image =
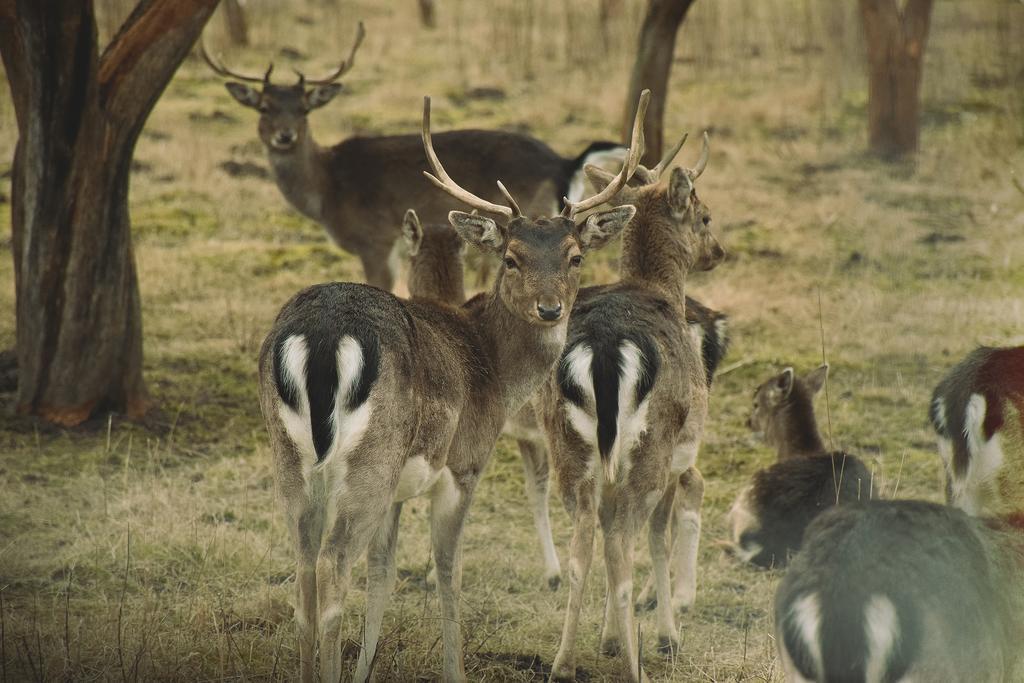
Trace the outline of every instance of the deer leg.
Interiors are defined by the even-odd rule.
[[[647,583],[655,585],[656,598],[655,602],[658,637],[658,650],[664,654],[670,654],[678,648],[671,598],[671,589],[669,565],[670,545],[668,535],[676,491],[676,478],[672,477],[662,496],[656,505],[650,517],[648,529],[648,536],[652,562],[652,571]],[[637,602],[638,609],[647,602],[641,597]]]
[[[615,600],[614,589],[610,576],[606,574],[605,606],[599,651],[603,655],[610,657],[617,657],[621,652],[619,623],[615,613]]]
[[[394,587],[396,576],[395,554],[398,532],[398,525],[402,504],[398,503],[392,505],[389,515],[380,525],[370,543],[368,552],[367,593],[367,606],[363,636],[363,642],[354,679],[359,682],[369,679],[377,647],[384,612]]]
[[[475,481],[468,483],[456,481],[447,470],[433,487],[431,501],[431,537],[436,570],[437,591],[440,599],[442,615],[442,634],[444,651],[443,680],[453,682],[466,680],[463,655],[463,648],[459,610],[459,597],[462,575],[461,538],[462,530],[471,499]]]
[[[692,466],[678,476],[673,522],[672,568],[677,572],[672,597],[672,607],[676,612],[685,610],[693,605],[696,594],[698,550],[701,525],[701,510],[704,494],[704,481],[698,469]]]
[[[335,683],[340,680],[342,672],[342,639],[341,632],[344,603],[350,586],[352,565],[364,555],[371,539],[376,533],[390,506],[390,496],[353,496],[350,489],[363,490],[367,487],[352,484],[349,476],[349,492],[344,501],[338,496],[336,503],[339,509],[318,557],[316,568],[321,679],[326,683]]]
[[[621,510],[605,534],[604,550],[611,596],[612,614],[619,636],[619,655],[624,671],[624,679],[636,682],[647,679],[640,664],[638,656],[638,644],[633,617],[633,565],[635,532],[639,531],[639,527],[631,517],[635,514],[629,510]]]
[[[569,571],[569,597],[560,644],[552,668],[551,681],[575,681],[575,643],[586,580],[592,560],[596,513],[594,506],[594,493],[586,481],[580,488],[574,504],[567,503],[573,518],[573,534],[570,548]]]
[[[377,287],[385,291],[391,291],[395,283],[397,274],[395,270],[396,267],[391,258],[391,253],[388,249],[380,252],[376,251],[365,254],[359,254],[367,284]]]
[[[540,542],[545,570],[545,579],[551,590],[557,590],[561,581],[559,560],[554,545],[550,522],[548,502],[549,464],[546,450],[543,445],[526,439],[517,439],[524,470],[524,486],[533,511],[534,521]]]
[[[321,542],[322,526],[322,510],[310,507],[306,498],[303,494],[299,500],[288,502],[286,513],[289,529],[296,551],[297,558],[295,615],[299,639],[300,681],[304,683],[313,683],[314,679],[315,660],[317,599],[316,564]]]

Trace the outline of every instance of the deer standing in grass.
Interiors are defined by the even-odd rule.
[[[1011,527],[990,526],[954,508],[921,501],[875,501],[832,508],[819,516],[807,529],[804,549],[796,555],[777,591],[775,601],[775,639],[789,683],[865,683],[953,681],[967,683],[1006,683],[1023,680],[1024,606],[1024,533]]]
[[[1024,529],[1024,347],[991,348],[981,347],[971,352],[947,374],[934,390],[929,413],[931,422],[938,435],[939,449],[945,465],[947,502],[972,514],[989,514],[1011,518]]]
[[[331,101],[343,88],[337,81],[350,70],[365,34],[361,21],[351,53],[332,74],[316,80],[300,76],[296,84],[283,85],[271,83],[272,64],[262,76],[245,75],[231,70],[202,49],[203,58],[216,74],[239,81],[226,83],[227,90],[236,101],[259,112],[259,134],[268,154],[273,176],[285,199],[302,214],[322,225],[336,245],[360,258],[367,283],[390,291],[400,272],[395,247],[404,210],[413,206],[425,222],[446,223],[449,210],[463,205],[432,186],[421,175],[427,170],[418,135],[351,137],[327,148],[316,143],[308,122],[309,113]],[[575,159],[563,158],[534,137],[510,132],[466,129],[436,134],[436,148],[454,174],[463,179],[468,190],[490,202],[504,201],[490,179],[499,176],[513,195],[524,199],[527,215],[549,215],[556,212],[564,195],[575,201],[584,193],[582,170],[585,163],[623,159],[625,149],[614,143],[594,142]],[[260,83],[259,90],[245,83]]]
[[[460,187],[446,172],[432,147],[428,97],[424,105],[422,143],[434,175],[429,179],[457,199],[479,210],[504,215],[504,225],[484,215],[452,211],[448,220],[464,241],[501,256],[504,264],[489,293],[474,308],[458,308],[422,299],[403,300],[372,286],[349,283],[320,284],[301,291],[285,305],[261,348],[259,368],[261,406],[273,449],[277,489],[298,560],[296,618],[300,630],[301,680],[312,681],[314,645],[318,640],[322,679],[334,683],[341,675],[343,609],[353,564],[366,552],[368,560],[367,608],[355,680],[362,681],[370,676],[384,611],[396,577],[394,557],[402,501],[424,494],[431,497],[431,536],[441,608],[444,680],[465,680],[459,609],[462,530],[473,493],[506,419],[520,409],[548,374],[561,353],[578,286],[583,255],[612,239],[636,213],[632,206],[622,206],[593,214],[577,225],[576,216],[604,202],[625,184],[640,158],[635,145],[617,177],[604,190],[577,203],[567,202],[562,215],[528,220],[499,180],[509,206],[489,202]],[[641,116],[633,133],[638,142]]]
[[[753,409],[747,425],[777,451],[777,463],[755,473],[750,484],[741,492],[728,515],[732,538],[727,547],[741,560],[763,567],[781,567],[787,563],[790,555],[800,548],[807,525],[819,514],[830,507],[869,499],[871,494],[871,476],[864,464],[856,457],[841,451],[827,452],[814,415],[813,398],[824,388],[830,366],[824,364],[802,377],[797,377],[791,366],[764,382],[754,392]]]
[[[406,212],[402,228],[409,254],[409,292],[411,297],[424,297],[457,305],[465,300],[463,270],[464,244],[449,226],[437,224],[421,224],[415,211],[411,209]],[[533,403],[528,403],[505,425],[505,433],[516,439],[524,470],[524,488],[530,503],[540,543],[546,584],[554,591],[561,582],[561,570],[551,531],[548,501],[550,470],[544,435],[536,418]],[[699,339],[709,388],[715,372],[728,346],[728,317],[686,296],[686,318],[692,334]],[[435,578],[432,572],[428,577],[428,584],[434,583]]]
[[[643,679],[633,621],[633,552],[635,539],[650,518],[650,543],[655,575],[659,647],[665,651],[677,646],[673,610],[688,606],[694,600],[703,480],[694,466],[707,410],[708,385],[698,343],[686,324],[684,282],[690,269],[710,270],[724,258],[724,252],[710,229],[710,213],[695,192],[694,183],[706,166],[709,152],[706,134],[700,160],[694,169],[673,169],[666,187],[658,180],[681,148],[685,136],[652,171],[640,166],[635,174],[643,186],[625,188],[611,201],[636,206],[636,214],[623,235],[620,283],[581,289],[570,323],[565,352],[542,390],[540,409],[563,502],[574,523],[569,562],[570,592],[559,649],[553,664],[553,680],[575,679],[575,642],[585,583],[591,562],[596,524],[602,525],[608,582],[602,650],[620,656],[624,678]],[[587,173],[598,188],[614,180],[606,172],[588,166]],[[670,520],[675,525],[674,548],[666,541]],[[675,586],[670,585],[670,563],[676,573]]]

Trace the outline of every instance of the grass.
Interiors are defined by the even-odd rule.
[[[1009,2],[937,3],[927,58],[921,155],[911,166],[889,167],[863,155],[865,90],[855,9],[823,0],[697,2],[680,36],[665,131],[712,129],[712,162],[700,185],[731,259],[713,273],[692,277],[689,292],[732,315],[731,371],[716,381],[700,465],[707,481],[697,603],[678,623],[683,648],[672,661],[655,655],[653,617],[641,618],[646,669],[655,680],[736,681],[781,679],[771,634],[771,598],[780,574],[740,568],[711,544],[725,535],[724,514],[749,475],[773,457],[744,427],[753,387],[784,364],[806,370],[826,357],[831,364],[829,441],[867,459],[880,494],[941,499],[940,466],[925,418],[928,395],[943,371],[974,345],[1024,341],[1024,194],[1012,183],[1024,167],[1021,73],[1024,8]],[[255,394],[255,350],[283,301],[310,282],[359,277],[357,261],[327,243],[321,229],[290,210],[271,182],[256,175],[232,178],[219,167],[225,160],[266,168],[252,112],[238,108],[198,60],[188,59],[157,106],[137,148],[131,207],[144,310],[146,375],[156,408],[141,424],[114,416],[71,432],[11,415],[12,394],[4,394],[0,445],[0,680],[103,679],[290,680],[298,666],[291,607],[293,561],[274,497],[269,454]],[[416,130],[422,94],[433,93],[438,128],[467,125],[527,130],[573,156],[591,139],[616,137],[640,7],[628,2],[602,33],[592,2],[440,2],[440,26],[435,33],[418,29],[412,4],[330,3],[250,3],[253,48],[228,50],[215,17],[208,40],[240,68],[260,68],[287,46],[300,48],[308,72],[324,71],[348,45],[356,17],[367,19],[368,35],[343,97],[311,118],[318,140],[331,143],[345,135]],[[546,591],[517,455],[503,438],[480,487],[466,533],[463,603],[468,674],[472,680],[536,681],[556,651],[566,594]],[[422,584],[428,557],[426,502],[407,503],[400,533],[400,582],[386,617],[379,666],[391,680],[434,679],[441,673],[436,598]],[[616,669],[596,652],[603,604],[600,562],[591,573],[578,643],[581,678],[613,681]],[[11,159],[16,133],[7,92],[0,95],[0,159]],[[14,311],[13,264],[6,241],[0,260],[0,308]],[[556,542],[564,560],[571,529],[557,499],[552,505]],[[614,254],[604,254],[587,265],[591,282],[614,278]],[[346,631],[357,640],[363,597],[352,594]],[[0,319],[0,348],[14,345],[13,314]],[[473,99],[475,88],[500,88],[505,99]],[[119,9],[101,2],[103,33]],[[650,569],[644,541],[640,543],[639,573]]]

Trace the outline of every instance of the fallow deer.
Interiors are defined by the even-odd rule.
[[[421,224],[415,211],[411,209],[406,212],[402,229],[408,248],[409,258],[408,282],[410,296],[430,298],[452,304],[464,302],[463,249],[464,244],[448,225]],[[516,439],[524,470],[524,488],[532,509],[541,548],[545,580],[550,589],[557,590],[561,580],[561,570],[551,531],[548,501],[550,470],[544,435],[536,418],[533,405],[528,403],[506,424],[505,433]],[[715,372],[728,347],[728,316],[686,296],[686,318],[692,334],[699,339],[709,388]],[[427,578],[428,585],[434,583],[434,575],[432,571]]]
[[[781,567],[787,563],[791,554],[800,548],[807,525],[819,514],[830,507],[869,499],[871,492],[870,472],[859,459],[842,451],[828,452],[819,434],[812,401],[825,385],[829,369],[826,363],[802,377],[797,377],[791,366],[761,384],[755,392],[748,426],[777,451],[777,463],[755,473],[750,484],[741,492],[728,515],[732,536],[729,548],[740,560],[764,567]]]
[[[710,228],[710,213],[695,192],[694,183],[706,166],[709,152],[706,134],[700,160],[694,170],[674,169],[666,187],[658,180],[680,149],[685,137],[651,171],[641,166],[635,174],[643,186],[624,188],[611,202],[636,205],[637,214],[624,233],[619,283],[581,289],[570,323],[565,352],[542,390],[540,409],[562,500],[574,523],[569,562],[570,592],[559,649],[553,664],[552,678],[571,681],[575,675],[575,642],[585,582],[591,562],[596,522],[603,530],[608,586],[602,650],[619,654],[625,678],[643,678],[632,620],[633,550],[635,539],[650,518],[650,540],[658,603],[658,636],[661,650],[676,646],[673,610],[693,602],[703,482],[694,465],[706,415],[708,386],[697,340],[686,325],[684,282],[690,269],[711,270],[725,254]],[[666,530],[672,518],[677,526],[671,564],[677,575],[673,592]],[[588,166],[588,175],[598,188],[612,180],[606,172]]]
[[[1024,533],[1011,527],[991,526],[954,508],[922,501],[875,501],[832,508],[819,516],[808,528],[804,550],[797,554],[775,594],[775,639],[789,683],[883,683],[893,681],[943,681],[1001,683],[1024,680],[1024,581]]]
[[[938,435],[939,447],[945,466],[947,502],[972,514],[990,514],[1013,518],[1024,529],[1024,347],[991,348],[981,347],[971,352],[947,374],[934,390],[929,414],[931,422]]]
[[[448,210],[463,206],[425,181],[421,173],[427,170],[418,135],[351,137],[333,146],[321,147],[313,138],[307,115],[331,101],[343,88],[337,81],[353,67],[355,55],[366,33],[360,21],[351,52],[335,71],[324,78],[310,79],[299,74],[298,83],[286,85],[271,83],[272,63],[262,77],[235,72],[201,49],[205,61],[217,75],[238,80],[225,84],[234,100],[259,112],[259,134],[268,154],[273,176],[285,199],[303,215],[321,224],[336,245],[360,258],[367,283],[390,291],[398,277],[398,256],[394,248],[400,237],[398,230],[405,208],[412,206],[426,223],[446,223]],[[575,159],[565,159],[534,137],[510,132],[467,129],[440,133],[435,136],[436,147],[454,175],[462,180],[469,191],[489,201],[504,201],[488,179],[500,176],[514,196],[522,198],[528,215],[547,215],[556,212],[563,196],[578,200],[583,193],[582,165],[596,161],[621,163],[625,149],[616,143],[594,142]],[[259,90],[245,83],[260,83]]]
[[[333,683],[341,677],[342,615],[353,563],[368,553],[367,609],[355,679],[363,682],[371,673],[384,611],[396,577],[394,554],[402,501],[421,495],[431,496],[431,536],[441,608],[445,680],[465,680],[459,609],[461,574],[460,537],[473,492],[504,424],[534,393],[560,355],[578,286],[583,255],[604,245],[627,224],[636,211],[628,205],[592,214],[579,226],[576,217],[604,202],[623,186],[637,166],[641,123],[650,92],[644,92],[633,131],[633,147],[616,179],[596,195],[567,204],[561,215],[528,220],[499,180],[507,205],[494,204],[455,184],[438,159],[431,139],[429,97],[424,102],[422,144],[433,172],[430,181],[464,204],[506,217],[504,225],[484,215],[452,211],[448,220],[464,241],[500,256],[504,264],[489,293],[473,308],[458,308],[423,299],[403,300],[375,287],[351,283],[320,284],[301,291],[284,306],[261,348],[259,367],[261,408],[271,437],[276,484],[298,560],[296,618],[299,626],[301,679],[312,681],[314,645],[318,640],[322,679]]]

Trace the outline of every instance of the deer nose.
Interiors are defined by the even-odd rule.
[[[557,320],[561,316],[562,310],[562,304],[559,302],[553,305],[548,305],[538,302],[537,305],[537,311],[538,315],[542,320],[549,321]]]
[[[295,141],[296,137],[297,137],[295,132],[290,130],[286,130],[275,133],[274,142],[279,145],[288,145]]]

